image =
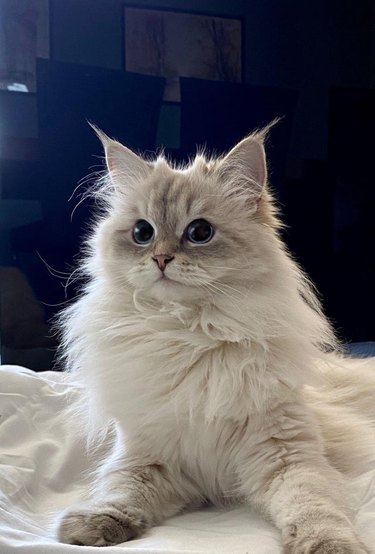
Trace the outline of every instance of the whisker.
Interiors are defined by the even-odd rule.
[[[242,296],[246,296],[245,292],[239,290],[225,283],[221,282],[220,281],[220,285],[225,287],[236,292]]]
[[[205,282],[200,280],[195,279],[195,284],[197,283],[199,287],[200,287],[207,291],[210,296],[211,296],[212,300],[214,299],[214,296],[211,290],[210,290]]]
[[[37,252],[38,256],[44,264],[49,274],[54,277],[60,280],[66,283],[60,282],[60,284],[64,290],[65,299],[67,299],[68,294],[67,291],[68,287],[71,285],[75,278],[73,277],[76,273],[81,271],[81,268],[77,268],[70,272],[65,272],[56,270],[46,262],[38,251]],[[52,304],[43,303],[46,305],[49,306],[55,306]],[[56,304],[57,307],[60,304]]]
[[[215,285],[212,283],[207,283],[207,285],[217,291],[226,296],[232,300],[236,302],[240,302],[240,298],[236,298],[225,291],[224,291],[216,285]]]
[[[55,269],[46,262],[39,252],[40,251],[36,251],[37,254],[40,259],[45,265],[47,269],[52,275],[53,273],[52,272],[56,273],[58,275],[54,275],[54,276],[58,276],[59,273],[61,278],[69,278],[65,276],[69,276],[71,274],[68,272],[66,272],[58,270]]]
[[[206,265],[204,266],[210,269],[226,269],[232,271],[244,271],[242,270],[247,269],[251,266],[250,265],[243,267],[238,268],[234,268],[226,266],[212,266]]]
[[[79,180],[77,186],[76,186],[68,199],[68,202],[70,202],[74,196],[77,190],[88,182],[92,181],[93,182],[98,180],[98,178],[102,176],[105,172],[102,168],[103,167],[98,165],[96,166],[91,166],[90,170],[91,169],[97,167],[99,167],[102,169],[97,171],[93,171]]]
[[[64,289],[65,298],[67,298],[68,294],[67,288],[73,283],[75,279],[78,279],[81,268],[76,268],[76,269],[72,271],[65,284],[66,285],[62,285]],[[77,273],[78,271],[78,276],[76,277],[72,277]]]
[[[59,303],[53,304],[42,301],[40,302],[44,305],[50,307],[59,307],[72,302],[81,296],[79,294],[71,299],[66,300]]]
[[[214,287],[214,290],[219,292],[230,299],[236,306],[238,309],[239,314],[243,315],[244,314],[243,307],[243,303],[240,298],[236,298],[233,296],[227,293],[218,287]],[[212,288],[213,286],[211,282],[210,284],[206,285]]]
[[[87,191],[81,195],[81,199],[79,201],[73,209],[71,213],[70,220],[72,222],[74,214],[77,209],[90,195],[89,191]]]
[[[67,282],[65,286],[67,287],[71,284],[74,279],[72,280],[73,275],[82,270],[80,269],[82,268],[75,268],[77,269],[73,270],[68,278]]]

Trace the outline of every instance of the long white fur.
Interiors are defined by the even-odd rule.
[[[90,238],[84,269],[89,278],[81,299],[63,313],[65,363],[73,376],[83,385],[87,395],[80,408],[91,437],[115,419],[123,436],[114,459],[103,465],[100,476],[102,503],[127,484],[133,495],[123,492],[124,501],[149,512],[146,518],[150,525],[192,503],[208,499],[216,504],[236,500],[253,502],[281,529],[285,552],[312,552],[322,540],[320,553],[339,552],[362,554],[369,551],[358,539],[349,521],[349,494],[343,494],[346,480],[367,464],[375,464],[375,364],[370,361],[359,363],[344,359],[337,351],[337,343],[309,282],[280,241],[274,206],[267,188],[262,135],[251,135],[223,160],[206,160],[202,156],[184,170],[172,169],[163,158],[148,164],[101,134],[112,178],[107,180],[105,209]],[[152,187],[171,178],[193,189],[199,218],[212,200],[215,212],[249,243],[250,254],[239,249],[232,260],[217,259],[214,271],[194,263],[186,270],[177,261],[167,266],[170,275],[186,285],[167,290],[155,285],[155,263],[130,264],[114,253],[113,232],[131,219],[133,204],[142,211],[149,201]],[[135,501],[134,482],[124,475],[124,469],[157,464],[167,468],[168,475],[159,488],[176,490],[159,503]],[[101,536],[90,543],[79,510],[63,519],[61,539],[86,544],[111,544]],[[177,236],[186,225],[183,210],[176,201],[179,225]],[[239,222],[234,215],[241,211],[248,214]],[[101,512],[97,498],[92,514]],[[246,163],[249,177],[246,183]]]

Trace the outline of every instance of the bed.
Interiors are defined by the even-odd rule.
[[[56,372],[35,373],[19,366],[1,366],[0,371],[0,554],[96,554],[104,551],[94,547],[81,547],[57,543],[55,531],[58,514],[79,499],[83,499],[87,493],[85,481],[82,477],[89,466],[83,445],[77,441],[66,424],[65,408],[78,392]],[[179,515],[152,529],[141,538],[104,550],[109,554],[223,554],[280,554],[281,548],[278,532],[258,515],[243,507],[228,510],[206,509]],[[369,545],[375,545],[375,468],[355,478],[353,485],[358,500],[356,508],[356,524]]]

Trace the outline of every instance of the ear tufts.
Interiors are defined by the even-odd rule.
[[[264,144],[270,130],[279,120],[279,117],[265,127],[252,133],[237,144],[219,163],[219,173],[224,183],[227,194],[240,196],[255,205],[260,199],[267,181],[267,168]]]
[[[263,127],[257,129],[252,132],[249,136],[249,137],[253,137],[254,140],[256,140],[264,145],[267,141],[270,132],[272,128],[280,122],[284,117],[285,116],[278,116],[280,117],[275,117],[272,121]]]
[[[262,137],[256,133],[245,138],[239,143],[220,161],[219,170],[220,176],[224,183],[227,194],[234,195],[240,195],[248,200],[255,202],[259,200],[267,180],[267,174],[266,161]]]
[[[93,129],[95,133],[101,142],[104,148],[105,148],[106,144],[108,144],[112,139],[105,134],[102,130],[93,123],[89,121],[88,122],[89,126]]]
[[[120,190],[131,184],[136,185],[140,180],[148,175],[150,170],[150,165],[138,155],[117,141],[110,138],[102,131],[92,123],[89,123],[102,143],[105,153],[106,163],[109,175],[116,190]]]

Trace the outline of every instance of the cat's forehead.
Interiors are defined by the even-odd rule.
[[[151,173],[141,186],[139,202],[148,217],[154,221],[169,223],[173,227],[183,219],[194,217],[205,212],[212,210],[215,204],[215,187],[214,178],[208,164],[195,162],[185,169],[174,169],[168,165],[166,161],[160,160],[155,164]]]

